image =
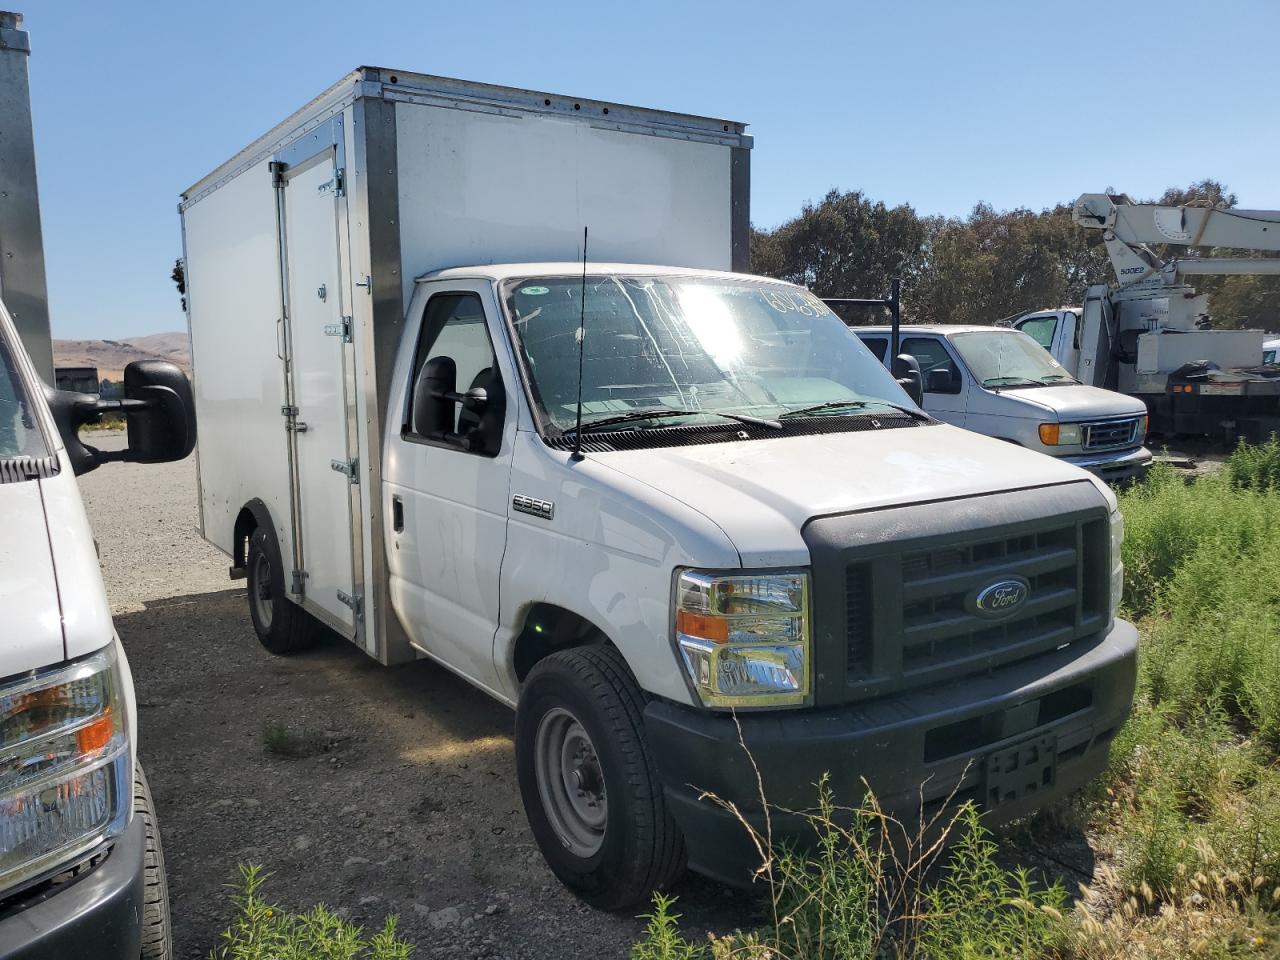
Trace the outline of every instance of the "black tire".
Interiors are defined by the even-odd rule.
[[[142,920],[140,960],[170,960],[174,956],[168,885],[161,839],[149,785],[141,764],[135,764],[133,808],[135,817],[139,817],[143,824],[145,836],[144,866],[145,880]]]
[[[319,635],[319,624],[298,605],[288,598],[285,590],[283,565],[277,541],[269,527],[259,526],[251,533],[247,555],[247,588],[250,614],[256,634],[264,647],[274,654],[285,655],[298,652],[314,645]]]
[[[592,646],[557,652],[540,661],[530,673],[517,707],[515,745],[518,778],[525,809],[535,841],[555,875],[582,900],[600,909],[616,911],[647,903],[653,891],[667,887],[685,868],[684,840],[668,809],[644,735],[642,711],[645,699],[620,653],[610,646]],[[603,832],[593,853],[575,852],[572,834],[553,825],[555,800],[544,801],[544,788],[553,790],[558,778],[542,778],[552,785],[541,784],[537,768],[548,764],[538,759],[541,729],[567,716],[577,722],[590,740],[592,777],[603,777]]]

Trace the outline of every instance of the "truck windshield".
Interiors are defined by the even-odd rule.
[[[1017,330],[987,330],[952,334],[950,338],[976,380],[985,387],[1006,389],[1078,383],[1042,346],[1025,333]]]
[[[49,455],[42,435],[36,423],[34,411],[31,407],[17,370],[15,359],[2,328],[0,328],[0,459],[11,459],[17,457],[41,458]]]
[[[802,288],[770,283],[694,277],[588,276],[585,286],[585,311],[582,277],[538,277],[509,281],[503,287],[503,300],[519,346],[533,401],[552,424],[564,431],[574,427],[579,383],[578,327],[583,316],[582,424],[624,429],[647,425],[644,412],[654,412],[653,425],[722,420],[725,414],[774,419],[794,412],[797,417],[884,413],[895,407],[910,406],[910,400],[881,364],[822,302]]]

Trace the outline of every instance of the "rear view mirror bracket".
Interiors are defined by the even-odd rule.
[[[129,363],[124,372],[124,399],[103,400],[93,395],[45,387],[45,395],[75,475],[85,474],[108,462],[158,463],[184,459],[195,448],[196,428],[192,391],[186,375],[170,361],[148,361]],[[123,414],[127,423],[128,445],[123,451],[105,451],[86,444],[79,436],[79,428],[100,422],[103,416],[112,413]]]

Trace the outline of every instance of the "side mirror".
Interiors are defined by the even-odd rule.
[[[955,393],[956,379],[954,373],[948,368],[932,368],[927,375],[925,385],[926,392],[935,393]]]
[[[413,432],[424,437],[442,439],[453,431],[454,421],[454,406],[446,398],[456,392],[456,363],[451,357],[441,356],[427,360],[420,372],[415,387],[412,414]]]
[[[134,361],[124,369],[124,399],[104,400],[97,396],[45,387],[45,396],[76,476],[90,472],[103,463],[117,461],[155,463],[181,460],[191,453],[196,443],[195,410],[190,382],[180,368],[166,360]],[[101,451],[84,443],[78,432],[81,427],[98,422],[107,413],[123,413],[127,420],[128,446],[124,451]]]
[[[917,405],[923,405],[923,388],[921,370],[918,362],[915,357],[904,353],[894,358],[892,372],[897,381]]]

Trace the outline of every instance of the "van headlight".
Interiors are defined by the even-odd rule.
[[[810,691],[811,648],[809,602],[810,578],[807,571],[721,574],[694,570],[677,571],[675,589],[674,635],[679,656],[703,705],[715,707],[800,705],[808,702]]]
[[[1122,558],[1122,548],[1125,536],[1125,529],[1123,515],[1118,508],[1110,514],[1111,562],[1112,566],[1110,582],[1110,617],[1113,621],[1117,615],[1122,598],[1123,591],[1124,569]]]
[[[0,890],[7,890],[61,866],[122,832],[128,821],[131,796],[131,757],[120,677],[114,646],[68,665],[0,684]]]
[[[1062,424],[1054,422],[1040,424],[1038,430],[1041,442],[1048,446],[1055,446],[1080,445],[1082,437],[1080,424]]]

